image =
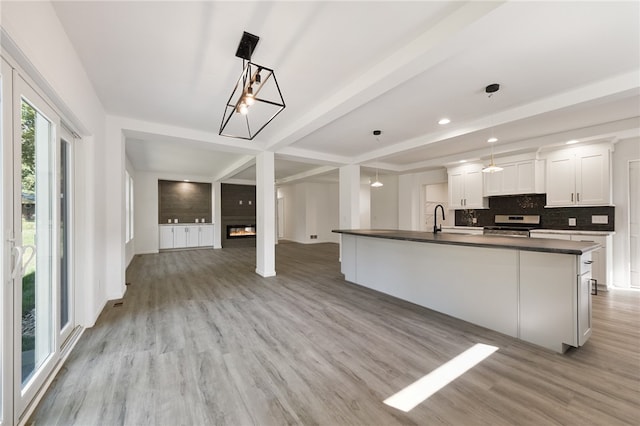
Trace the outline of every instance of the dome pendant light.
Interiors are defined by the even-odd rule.
[[[491,144],[491,150],[490,165],[482,169],[482,172],[487,173],[491,173],[498,172],[503,170],[503,168],[498,166],[494,163],[493,150],[493,143],[497,142],[498,139],[493,135],[494,130],[493,121],[493,113],[491,116],[491,137],[486,141]],[[489,99],[496,92],[499,90],[500,86],[496,83],[486,86],[485,91],[488,95]]]

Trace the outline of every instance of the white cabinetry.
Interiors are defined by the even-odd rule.
[[[544,192],[543,176],[544,164],[543,160],[528,160],[508,163],[497,163],[504,170],[496,172],[483,174],[484,178],[484,196],[491,196],[525,194],[540,193]]]
[[[606,288],[612,285],[612,235],[600,234],[597,235],[586,232],[579,233],[563,232],[564,233],[540,232],[535,230],[531,232],[531,238],[542,238],[559,239],[586,242],[594,242],[600,244],[602,247],[591,252],[592,259],[591,271],[592,277],[597,283],[599,288]]]
[[[205,246],[209,247],[213,246],[214,238],[214,230],[213,225],[203,225],[198,227],[199,229],[199,247],[205,247]]]
[[[520,251],[520,268],[519,309],[520,314],[519,337],[524,340],[562,352],[569,346],[582,346],[591,335],[591,271],[588,267],[591,259],[590,253],[586,253],[581,256],[567,255],[558,255],[550,253]]]
[[[191,248],[189,247],[209,247],[213,246],[213,232],[214,234],[213,224],[208,225],[194,225],[188,224],[186,225],[160,225],[159,237],[159,249]]]
[[[578,280],[578,346],[582,346],[591,335],[592,329],[592,294],[591,290],[592,286],[592,279],[589,261],[583,257],[582,262],[582,270]]]
[[[547,190],[547,206],[588,206],[611,205],[610,149],[606,146],[596,146],[551,152],[547,157],[547,174],[546,178]]]
[[[488,208],[488,204],[487,199],[483,197],[483,180],[482,165],[478,164],[463,166],[448,170],[449,205],[449,209],[481,209]]]
[[[160,226],[159,239],[159,249],[168,249],[174,247],[174,231],[172,226],[166,226],[162,225],[164,226]]]

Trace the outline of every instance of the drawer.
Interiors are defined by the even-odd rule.
[[[592,271],[592,257],[591,253],[584,253],[580,258],[579,263],[579,275],[582,275],[586,273],[591,273]]]

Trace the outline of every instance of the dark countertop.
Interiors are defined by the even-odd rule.
[[[337,233],[368,237],[430,243],[495,248],[502,248],[520,250],[579,255],[602,247],[597,243],[550,239],[516,237],[493,235],[475,235],[444,233],[440,232],[436,234],[429,232],[394,230],[370,229],[357,229],[353,230],[332,230]]]

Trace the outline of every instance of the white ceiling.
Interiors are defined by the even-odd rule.
[[[640,134],[640,2],[613,2],[469,2],[452,1],[210,2],[133,2],[57,1],[53,5],[80,57],[108,114],[204,131],[214,136],[197,144],[149,133],[128,136],[127,154],[137,169],[215,176],[231,164],[242,163],[243,153],[228,152],[229,140],[217,135],[225,104],[243,65],[234,55],[243,30],[261,36],[252,60],[275,70],[287,107],[252,143],[256,150],[268,149],[276,152],[276,178],[283,182],[331,174],[330,167],[358,163],[397,173],[438,167],[463,159],[486,159],[490,149],[486,140],[492,129],[499,140],[494,147],[496,155],[535,150],[576,138],[587,141],[622,139]],[[227,177],[253,180],[256,171],[245,165]],[[485,85],[500,82],[501,90],[490,98],[484,93]],[[436,123],[444,115],[453,121],[445,127]],[[384,132],[377,138],[370,132],[376,128]]]

